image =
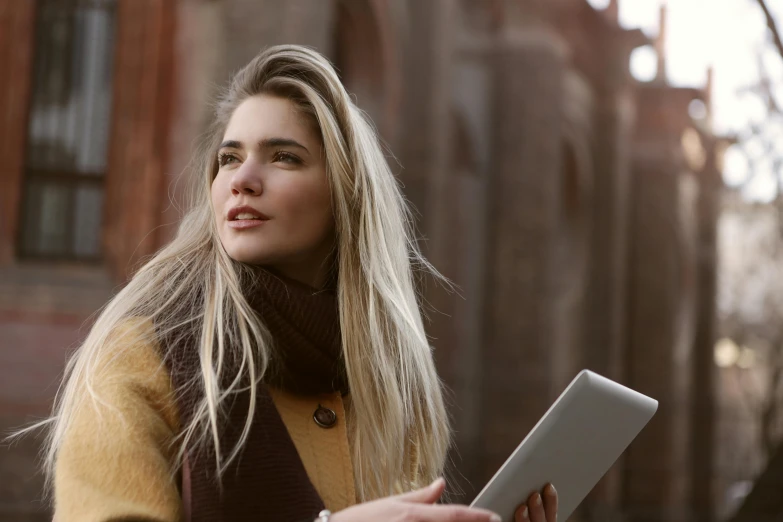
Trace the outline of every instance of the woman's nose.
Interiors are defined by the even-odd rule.
[[[233,195],[245,194],[248,195],[260,195],[263,190],[260,168],[251,161],[245,161],[234,173],[230,182],[230,188]]]

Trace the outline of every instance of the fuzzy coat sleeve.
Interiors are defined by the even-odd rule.
[[[151,324],[140,319],[126,323],[110,337],[110,344],[97,361],[91,391],[83,384],[77,386],[81,404],[72,414],[56,459],[54,484],[55,518],[57,522],[87,522],[134,521],[178,522],[182,515],[182,504],[174,468],[176,448],[171,442],[178,429],[177,409],[168,372],[150,335]]]

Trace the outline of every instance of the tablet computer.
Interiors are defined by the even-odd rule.
[[[535,491],[540,491],[550,481],[558,491],[558,520],[566,520],[657,411],[657,401],[588,370],[583,370],[569,385],[472,502],[471,506],[489,509],[499,514],[505,522],[513,521],[514,511]]]

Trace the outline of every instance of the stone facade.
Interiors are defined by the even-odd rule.
[[[44,414],[68,349],[78,340],[77,328],[138,263],[172,236],[182,198],[180,175],[209,116],[208,101],[218,86],[263,47],[281,42],[312,45],[332,58],[361,107],[368,111],[396,159],[391,161],[418,216],[425,254],[460,287],[456,294],[428,285],[424,295],[434,307],[429,325],[440,371],[447,385],[456,438],[451,483],[457,500],[470,501],[579,369],[590,368],[659,399],[661,406],[654,420],[583,504],[575,520],[712,521],[714,490],[701,479],[712,476],[712,455],[691,451],[699,440],[712,439],[713,383],[705,367],[712,346],[711,307],[698,305],[714,279],[709,203],[717,170],[714,160],[694,169],[682,152],[681,135],[692,126],[686,104],[706,93],[633,82],[627,69],[631,49],[649,43],[640,33],[617,27],[615,5],[599,13],[583,1],[467,0],[290,0],[119,0],[110,166],[107,175],[103,265],[91,267],[34,266],[14,256],[17,201],[24,164],[3,163],[0,217],[0,354],[3,372],[22,384],[0,387],[0,428]],[[32,470],[35,443],[15,447],[0,468],[0,504],[0,520],[45,520],[44,508],[29,509],[41,480],[20,478],[19,469]],[[25,128],[25,115],[14,109],[29,87],[23,74],[0,82],[3,135],[16,135]],[[0,27],[14,27],[22,35],[33,14],[15,0],[0,0]],[[18,71],[29,70],[32,54],[24,37],[14,46],[0,36],[0,57]]]

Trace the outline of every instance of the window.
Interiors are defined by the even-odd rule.
[[[115,26],[115,0],[39,0],[37,7],[35,47],[25,159],[24,184],[20,221],[19,254],[25,258],[76,260],[96,260],[100,258],[100,241],[103,207],[103,185],[107,164],[112,82],[111,76]]]

